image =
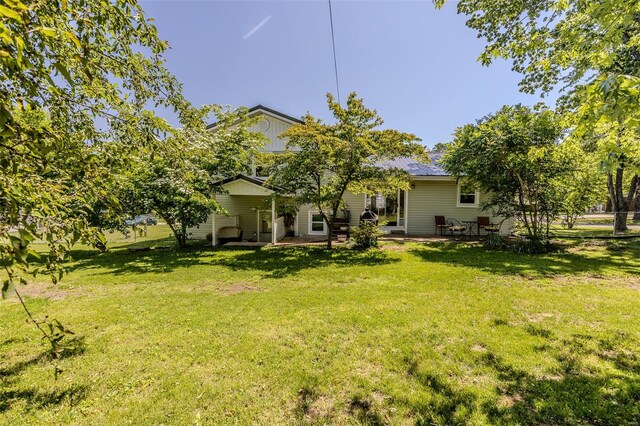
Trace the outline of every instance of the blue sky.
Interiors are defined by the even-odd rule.
[[[454,129],[494,111],[506,104],[522,103],[532,105],[541,98],[520,93],[517,86],[520,77],[511,71],[509,63],[499,62],[487,68],[475,61],[484,44],[465,25],[465,17],[457,15],[454,2],[436,11],[431,1],[350,1],[332,0],[340,87],[343,102],[348,92],[355,91],[364,98],[367,105],[378,110],[387,127],[414,133],[427,145],[450,140]],[[185,95],[196,105],[211,103],[248,107],[261,104],[294,116],[300,116],[308,111],[319,118],[330,119],[325,100],[325,92],[336,93],[327,1],[193,1],[147,0],[141,3],[148,17],[154,17],[161,37],[169,41],[172,48],[166,55],[168,67],[184,85]]]

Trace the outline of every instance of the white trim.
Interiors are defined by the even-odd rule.
[[[328,228],[326,222],[323,217],[322,221],[323,225],[323,230],[322,232],[318,231],[313,231],[312,228],[312,224],[314,223],[312,220],[312,216],[315,214],[320,214],[320,212],[316,210],[310,210],[308,213],[308,235],[327,235],[328,233]]]
[[[416,181],[453,181],[456,179],[451,176],[411,176],[411,180]]]
[[[249,117],[253,117],[259,114],[261,114],[284,122],[290,124],[294,125],[295,124],[300,124],[300,123],[272,113],[261,108],[260,108],[253,111],[248,114]]]
[[[270,195],[274,193],[274,191],[265,187],[241,178],[238,178],[226,183],[221,186],[226,190],[228,195]],[[236,183],[237,182],[242,182],[243,184],[247,184],[260,190],[263,194],[249,194],[235,193],[228,191],[226,187],[229,185]]]
[[[296,214],[294,224],[294,236],[298,237],[299,235],[299,211],[297,211]]]
[[[472,204],[466,203],[460,203],[461,189],[463,182],[459,181],[457,185],[456,202],[456,206],[462,208],[478,208],[479,204],[480,191],[476,189],[474,193],[474,201],[476,201]]]

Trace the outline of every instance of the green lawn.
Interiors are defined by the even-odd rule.
[[[184,252],[162,249],[130,254],[121,238],[108,253],[98,254],[88,249],[75,251],[69,274],[58,287],[42,284],[23,287],[34,314],[58,318],[85,339],[85,350],[58,362],[64,373],[54,380],[53,364],[41,355],[46,348],[14,299],[0,302],[0,380],[0,422],[7,424],[49,423],[54,424],[324,424],[634,424],[640,417],[640,241],[574,243],[561,252],[535,257],[488,251],[475,243],[405,244],[386,243],[381,251],[361,252],[315,248],[268,248],[260,250],[237,250],[196,247]],[[137,246],[164,246],[170,241],[166,227],[157,226]]]
[[[570,229],[557,225],[552,226],[550,230],[551,235],[562,237],[577,238],[592,238],[596,237],[609,238],[613,238],[613,224],[605,225],[588,225],[578,224],[572,229]],[[617,238],[640,237],[640,227],[629,223],[629,230],[625,232],[619,232],[616,236]]]

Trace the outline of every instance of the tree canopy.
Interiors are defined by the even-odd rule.
[[[558,147],[562,136],[562,125],[555,113],[545,108],[536,112],[525,106],[517,105],[504,107],[496,113],[486,117],[474,124],[469,124],[457,129],[454,138],[442,159],[443,167],[455,177],[490,194],[491,198],[483,205],[483,209],[493,209],[496,215],[521,218],[527,234],[533,240],[545,239],[549,223],[559,212],[558,194],[553,183],[569,170],[563,159],[559,157]]]
[[[571,120],[571,126],[578,136],[588,141],[598,138],[601,142],[598,150],[603,171],[606,175],[611,203],[616,214],[616,229],[626,230],[626,219],[630,201],[640,187],[637,176],[640,171],[640,142],[638,137],[640,116],[640,0],[579,1],[555,0],[544,1],[530,0],[501,1],[497,0],[462,0],[457,3],[458,13],[468,15],[467,26],[477,31],[487,43],[479,58],[480,63],[487,65],[500,58],[513,61],[513,70],[524,75],[519,86],[524,92],[547,94],[557,89],[563,94],[558,104]],[[436,6],[442,7],[447,0],[435,0]],[[629,187],[623,187],[623,182],[629,182]]]
[[[70,0],[28,2],[5,0],[0,7],[0,253],[7,278],[2,282],[3,295],[12,292],[16,282],[26,283],[28,276],[48,272],[56,281],[62,274],[61,262],[72,245],[80,240],[103,247],[104,240],[92,223],[96,215],[95,207],[117,205],[119,201],[110,192],[116,172],[127,166],[133,156],[165,147],[165,140],[208,134],[205,121],[213,107],[195,108],[182,96],[180,83],[165,69],[163,55],[169,45],[159,38],[151,19],[146,19],[142,10],[135,0],[98,1]],[[183,128],[188,129],[188,136],[173,127],[157,114],[157,109],[172,113]],[[36,238],[48,243],[47,259],[37,260],[38,254],[30,248]],[[55,348],[62,328],[55,324],[56,336],[34,321]]]
[[[197,226],[205,222],[211,213],[226,213],[212,195],[223,191],[218,182],[227,177],[250,172],[250,166],[264,138],[262,133],[249,131],[248,127],[256,121],[248,117],[246,108],[230,111],[215,107],[217,122],[213,131],[202,133],[193,133],[186,129],[176,132],[165,140],[162,146],[141,150],[132,157],[129,167],[118,177],[119,185],[118,191],[126,212],[132,216],[151,211],[156,212],[170,227],[180,247],[185,247],[188,237],[188,228]]]

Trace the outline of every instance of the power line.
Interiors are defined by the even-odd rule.
[[[334,28],[332,11],[332,7],[331,0],[328,0],[330,20],[331,29],[332,45],[333,51],[334,69],[335,73],[336,87],[338,103],[340,104],[340,91],[339,86],[338,71],[336,54],[335,41]]]

